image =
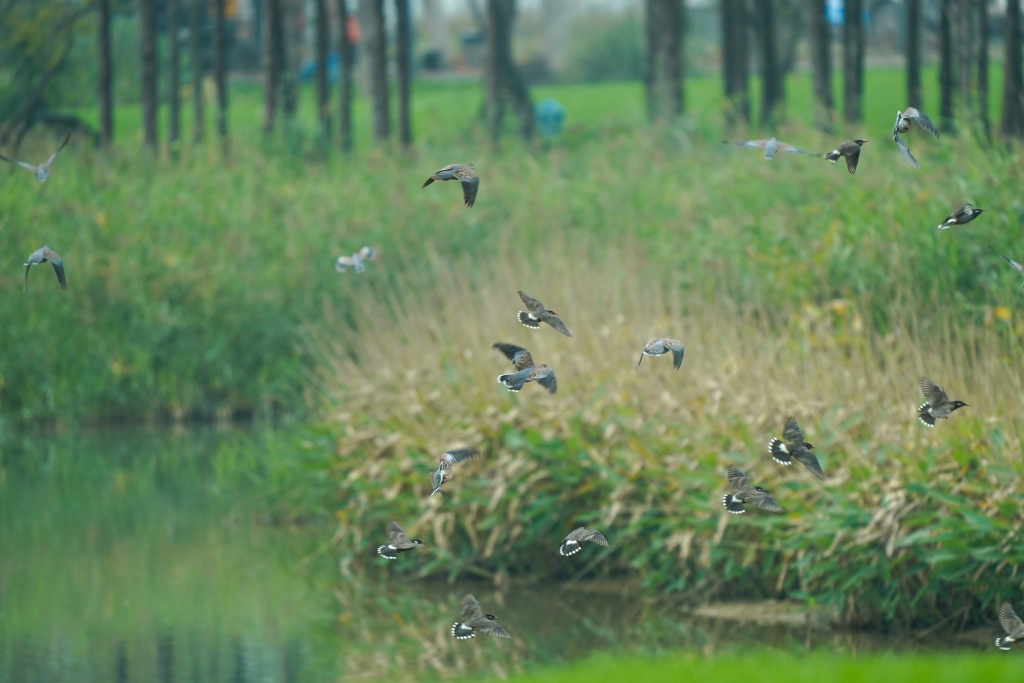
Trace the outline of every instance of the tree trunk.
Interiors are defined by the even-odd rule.
[[[684,13],[682,0],[646,0],[647,43],[646,47],[645,76],[649,117],[653,120],[672,120],[683,112],[683,75],[682,52]]]
[[[192,6],[189,35],[190,39],[190,65],[192,89],[193,111],[193,142],[198,143],[202,141],[204,136],[204,107],[203,92],[204,70],[202,43],[202,33],[206,15],[206,0],[192,0]]]
[[[921,0],[906,0],[906,31],[905,50],[907,93],[907,105],[920,109],[923,105],[923,99],[921,81],[921,59],[922,55],[921,42]]]
[[[293,119],[297,113],[298,97],[298,86],[296,74],[297,68],[297,47],[299,40],[296,34],[295,5],[291,0],[278,0],[280,4],[279,9],[281,19],[280,26],[279,58],[282,107],[285,116],[289,119]]]
[[[774,9],[774,0],[758,0],[754,3],[757,8],[756,21],[760,46],[760,59],[762,83],[762,94],[760,124],[770,126],[774,125],[777,114],[777,108],[784,98],[783,86],[779,71],[776,48]]]
[[[97,16],[98,78],[99,120],[99,139],[101,147],[108,148],[113,140],[113,100],[112,85],[113,81],[111,51],[111,35],[110,6],[111,0],[97,0]]]
[[[396,16],[396,36],[397,48],[396,52],[399,104],[399,136],[402,146],[409,146],[412,142],[412,137],[410,113],[410,96],[412,57],[412,35],[409,0],[395,0]]]
[[[1022,75],[1021,18],[1020,0],[1008,0],[1005,20],[1004,39],[1005,52],[1004,61],[1004,75],[1002,113],[1002,132],[1005,137],[1024,138],[1024,75]]]
[[[352,148],[351,111],[353,74],[353,51],[348,32],[349,15],[348,11],[347,0],[338,0],[338,36],[340,105],[339,109],[340,131],[340,142],[343,152],[349,152]]]
[[[954,114],[953,48],[951,31],[953,0],[941,0],[939,38],[939,54],[940,120],[943,130],[952,131]]]
[[[142,120],[144,145],[155,151],[158,143],[157,120],[156,16],[155,0],[138,0],[139,4],[140,37],[141,87]]]
[[[496,143],[499,138],[506,97],[510,101],[519,123],[519,131],[525,142],[529,142],[534,132],[533,106],[527,84],[514,64],[511,48],[511,38],[515,20],[516,9],[515,0],[488,0],[485,29],[487,53],[486,64],[486,118],[491,139]]]
[[[977,95],[978,117],[984,134],[987,139],[991,135],[989,114],[988,53],[988,23],[987,0],[977,0],[978,13],[977,54]]]
[[[748,89],[748,72],[749,64],[748,41],[748,27],[744,0],[720,0],[722,41],[723,75],[727,105],[727,118],[730,122],[740,117],[744,122],[748,122],[750,117]]]
[[[282,34],[281,0],[264,0],[264,35],[263,58],[264,76],[263,115],[262,130],[265,136],[272,133],[276,116],[278,94],[281,82],[281,67],[280,60],[282,52]]]
[[[214,74],[218,105],[217,118],[217,129],[225,154],[228,149],[228,129],[227,120],[228,98],[226,64],[226,39],[225,0],[213,0],[215,6],[214,25]]]
[[[956,51],[957,89],[959,93],[960,113],[965,118],[974,109],[972,100],[974,95],[973,70],[975,59],[974,52],[973,7],[976,0],[955,0],[955,20],[952,25],[953,31],[952,35]]]
[[[833,118],[833,101],[831,77],[831,35],[825,12],[825,0],[807,0],[807,20],[809,29],[813,87],[818,109],[816,119],[820,127],[827,131],[831,129]]]
[[[864,50],[863,7],[861,0],[846,0],[844,12],[843,48],[844,66],[844,116],[849,123],[861,122],[862,113]]]
[[[369,91],[373,114],[373,130],[375,140],[379,142],[386,141],[390,135],[389,91],[386,57],[386,47],[383,0],[368,0],[365,14],[367,18],[366,37],[366,55],[369,61]]]
[[[180,44],[178,39],[180,14],[180,0],[168,0],[168,4],[169,64],[169,81],[168,86],[169,108],[169,142],[172,153],[180,140],[180,111],[181,107],[180,94]]]
[[[316,71],[317,104],[318,116],[322,126],[324,136],[329,139],[331,134],[329,81],[328,66],[328,57],[330,50],[330,36],[329,15],[327,7],[327,0],[315,0],[316,24],[315,59]]]

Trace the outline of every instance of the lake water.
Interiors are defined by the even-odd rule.
[[[0,683],[96,682],[221,683],[362,680],[419,680],[479,672],[501,676],[537,664],[570,660],[598,650],[655,651],[689,648],[708,653],[755,644],[792,650],[821,647],[842,651],[878,648],[893,640],[799,627],[740,626],[730,621],[683,617],[678,610],[607,586],[513,584],[498,590],[491,582],[410,581],[392,574],[383,560],[372,559],[363,567],[339,566],[330,545],[331,524],[272,524],[243,468],[226,468],[219,456],[225,444],[243,441],[258,459],[261,436],[253,429],[105,430],[65,434],[3,435],[0,439]],[[462,595],[471,591],[514,637],[512,642],[482,637],[458,643],[448,635]],[[415,552],[398,560],[415,563]]]

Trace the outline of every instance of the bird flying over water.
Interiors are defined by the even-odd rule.
[[[584,527],[579,527],[566,536],[562,541],[559,548],[559,554],[563,556],[570,556],[580,551],[584,542],[592,542],[608,548],[608,543],[604,536],[598,531],[594,530],[589,530]]]
[[[25,274],[23,291],[27,291],[27,284],[29,271],[32,265],[39,265],[45,262],[49,262],[52,266],[57,278],[62,291],[67,291],[67,285],[65,273],[61,258],[47,246],[43,246],[31,254],[28,259],[24,264],[26,268]]]
[[[655,338],[647,342],[638,362],[637,367],[638,368],[644,356],[659,356],[671,352],[673,356],[673,365],[675,369],[679,369],[683,360],[685,350],[682,342],[669,338]]]
[[[963,407],[970,406],[961,400],[950,400],[944,390],[928,378],[920,378],[920,384],[923,394],[927,400],[919,406],[918,412],[921,423],[931,428],[935,426],[937,419],[947,419],[952,412]]]
[[[519,290],[518,293],[528,310],[518,312],[517,319],[525,326],[532,329],[539,329],[540,323],[545,322],[559,332],[568,337],[572,336],[564,324],[555,312],[546,308],[543,303]]]
[[[785,512],[762,487],[754,487],[746,474],[734,466],[730,465],[727,471],[729,485],[733,493],[723,496],[723,505],[731,514],[743,514],[745,510],[744,504],[749,503],[768,511],[779,513]]]
[[[472,162],[463,164],[449,164],[430,176],[422,185],[421,189],[426,187],[436,181],[460,180],[463,192],[465,205],[470,208],[474,205],[479,183],[479,179]]]
[[[764,158],[767,160],[772,160],[777,152],[783,152],[792,153],[810,156],[818,156],[818,154],[804,151],[790,144],[779,141],[773,137],[766,140],[762,139],[738,142],[723,141],[727,144],[737,146],[764,150]]]
[[[1015,641],[1024,639],[1024,623],[1016,613],[1009,602],[1003,602],[1000,606],[998,612],[998,617],[1001,625],[1008,635],[1007,636],[995,639],[995,645],[1002,650],[1009,651]]]
[[[801,463],[813,474],[820,479],[824,480],[824,475],[816,455],[812,451],[813,445],[804,441],[804,435],[794,417],[786,417],[784,426],[783,437],[784,441],[773,437],[768,443],[769,451],[775,461],[788,467],[795,460]]]
[[[474,638],[477,631],[494,637],[511,640],[512,638],[503,627],[497,623],[497,617],[492,614],[483,614],[481,608],[472,594],[468,594],[461,599],[459,620],[452,625],[451,634],[458,640],[465,640]]]
[[[985,209],[979,209],[970,204],[966,204],[950,214],[937,229],[947,229],[952,226],[957,225],[964,225],[972,221],[985,211]]]
[[[385,545],[381,545],[376,549],[378,554],[388,559],[396,559],[399,553],[408,551],[416,548],[426,546],[424,542],[418,539],[410,539],[409,537],[396,522],[392,520],[387,524],[386,529],[389,539],[389,543]]]
[[[338,272],[344,272],[349,268],[353,268],[356,273],[361,273],[365,271],[365,261],[370,261],[375,260],[376,254],[375,250],[368,246],[364,246],[360,251],[350,256],[341,256],[336,260],[335,269]]]
[[[38,165],[34,165],[24,162],[11,159],[0,154],[0,160],[20,166],[32,172],[38,181],[43,182],[48,178],[50,167],[59,153],[69,142],[71,135],[69,132],[60,147],[43,163]]]
[[[545,365],[534,365],[532,355],[525,348],[510,344],[498,342],[491,346],[501,351],[513,364],[516,371],[512,373],[506,373],[498,376],[497,381],[505,386],[510,392],[519,392],[526,383],[535,381],[546,389],[551,394],[555,394],[557,390],[557,380],[553,369]]]
[[[431,476],[432,495],[439,492],[443,495],[448,495],[439,488],[445,483],[452,480],[453,476],[453,466],[466,460],[478,457],[480,452],[472,449],[456,449],[444,453],[441,457],[438,468]]]
[[[840,157],[845,158],[848,171],[851,175],[856,173],[861,147],[868,141],[864,140],[852,140],[843,142],[833,151],[824,155],[824,158],[835,164]]]

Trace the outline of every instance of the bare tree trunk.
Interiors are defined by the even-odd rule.
[[[748,25],[744,0],[720,0],[722,40],[723,74],[728,111],[727,117],[731,123],[736,118],[740,118],[747,123],[750,117],[748,89],[748,72],[749,64],[748,41]]]
[[[758,0],[754,3],[757,8],[757,28],[760,41],[760,59],[762,82],[762,97],[760,119],[760,124],[770,126],[775,124],[778,105],[782,102],[784,97],[782,80],[780,76],[776,48],[774,9],[774,0]]]
[[[947,131],[952,130],[954,115],[953,48],[951,23],[952,23],[953,0],[941,0],[939,39],[939,57],[940,117],[942,128]]]
[[[959,93],[959,101],[962,116],[966,117],[973,108],[972,99],[974,95],[973,70],[975,59],[974,51],[973,8],[976,0],[956,0],[954,8],[956,13],[952,28],[952,35],[956,53],[957,89]]]
[[[180,91],[180,44],[178,39],[180,12],[180,0],[168,0],[167,6],[168,10],[169,56],[169,81],[168,85],[169,107],[169,140],[170,148],[173,153],[180,139],[180,112],[181,108]]]
[[[329,15],[327,7],[327,0],[315,0],[316,22],[316,38],[315,51],[317,104],[318,116],[323,129],[323,135],[329,139],[331,134],[329,81],[328,66],[328,56],[330,49],[330,36]]]
[[[978,13],[977,54],[977,89],[978,115],[984,135],[989,138],[991,134],[989,114],[988,53],[988,21],[987,0],[977,0]]]
[[[906,31],[905,50],[907,93],[907,105],[912,107],[919,108],[923,107],[923,100],[921,80],[921,59],[922,55],[921,42],[921,0],[906,0],[905,6],[906,14]]]
[[[142,117],[144,145],[155,151],[158,144],[157,117],[156,19],[155,0],[138,0],[139,4],[141,68],[141,91]]]
[[[1004,61],[1004,75],[1002,113],[1002,134],[1008,138],[1024,138],[1024,74],[1022,74],[1021,21],[1020,0],[1009,0],[1007,4],[1004,39],[1005,52]]]
[[[813,88],[818,110],[816,118],[819,126],[825,130],[830,130],[833,122],[833,101],[831,77],[831,35],[825,12],[824,0],[807,0],[807,17],[810,38]]]
[[[225,154],[228,150],[228,135],[227,114],[228,104],[227,73],[225,0],[213,0],[215,6],[214,23],[214,76],[217,95],[217,129]]]
[[[353,74],[353,51],[348,32],[348,23],[349,17],[347,0],[338,0],[338,33],[340,105],[339,109],[340,131],[340,142],[343,152],[350,152],[352,147],[351,111]]]
[[[853,123],[861,121],[862,117],[863,77],[865,39],[863,25],[863,6],[861,0],[846,0],[844,12],[843,48],[844,66],[844,115],[847,121]]]
[[[409,0],[395,0],[397,33],[396,37],[397,45],[396,55],[399,103],[399,138],[402,145],[407,146],[412,143],[412,135],[410,113],[410,98],[412,55],[412,36]]]
[[[298,97],[298,85],[296,75],[296,59],[297,39],[295,33],[295,4],[290,0],[278,0],[280,4],[280,41],[279,45],[280,53],[279,58],[282,101],[282,108],[285,115],[288,119],[293,119],[297,113]]]
[[[520,134],[527,143],[532,138],[534,130],[533,107],[527,84],[514,64],[511,47],[511,38],[515,20],[516,9],[515,0],[488,0],[485,29],[487,48],[486,73],[486,117],[491,138],[496,143],[499,137],[506,96],[510,101],[518,120]]]
[[[649,117],[653,120],[672,120],[683,112],[683,76],[682,51],[684,13],[682,0],[646,0],[647,39],[645,73]]]
[[[206,0],[192,0],[189,35],[190,39],[190,66],[192,87],[193,111],[193,142],[198,144],[204,137],[204,106],[203,91],[204,69],[202,46],[202,33],[206,15]]]
[[[97,16],[98,78],[99,119],[100,128],[99,137],[101,147],[108,148],[113,140],[113,98],[112,85],[113,81],[111,51],[111,41],[110,0],[97,0]]]
[[[276,116],[278,91],[280,87],[281,71],[280,59],[282,54],[281,37],[282,30],[281,9],[280,0],[264,0],[264,40],[263,55],[264,77],[263,110],[262,130],[265,136],[272,133]]]
[[[366,12],[368,23],[366,30],[366,55],[369,60],[369,87],[373,113],[373,130],[375,140],[379,142],[386,141],[390,135],[389,93],[386,54],[385,30],[383,0],[368,0]]]

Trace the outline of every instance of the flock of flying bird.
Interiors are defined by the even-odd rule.
[[[535,382],[552,394],[558,392],[555,371],[545,364],[536,365],[528,349],[513,344],[497,342],[492,345],[512,363],[514,372],[500,374],[496,379],[511,392],[519,392],[528,382]],[[768,452],[776,463],[786,466],[799,462],[819,480],[826,479],[820,464],[794,417],[786,417],[781,439],[774,437],[768,441]],[[747,504],[775,513],[785,512],[763,487],[754,485],[744,472],[731,465],[727,469],[727,481],[731,492],[723,495],[722,506],[732,514],[743,514]],[[461,599],[459,620],[451,626],[451,635],[458,640],[472,639],[477,632],[504,639],[512,639],[493,614],[485,614],[471,593]],[[951,400],[943,389],[928,378],[920,378],[920,386],[926,400],[918,408],[918,419],[929,428],[967,404],[960,400]],[[891,137],[902,157],[918,171],[921,167],[899,134],[908,132],[914,122],[938,139],[939,133],[928,117],[915,108],[898,111]],[[424,188],[436,181],[459,180],[466,208],[474,205],[479,185],[479,177],[472,163],[447,165],[430,176],[420,187]],[[572,336],[558,314],[520,290],[519,295],[528,310],[517,312],[518,321],[536,331],[543,322],[567,337]],[[479,450],[456,449],[444,453],[430,478],[431,494],[449,495],[440,488],[452,479],[455,464],[480,456]],[[411,538],[393,519],[385,526],[389,542],[376,548],[380,556],[393,560],[400,554],[426,545],[423,541]],[[995,640],[997,647],[1008,651],[1016,640],[1024,640],[1024,623],[1007,601],[999,607],[998,618],[1007,635]],[[672,355],[673,366],[677,371],[683,362],[685,348],[679,340],[665,337],[648,340],[639,358],[637,370],[645,356]],[[561,540],[558,551],[561,556],[570,556],[580,551],[583,543],[588,541],[608,548],[608,540],[597,530],[578,527]],[[62,259],[46,245],[31,254],[25,264],[25,289],[31,266],[50,262],[63,292],[68,290]],[[842,157],[851,176],[856,172],[862,147],[867,140],[847,140],[823,156],[834,164]],[[764,158],[771,161],[778,151],[818,157],[774,138],[728,143],[737,146],[764,150]],[[375,249],[365,246],[352,255],[338,257],[334,268],[340,273],[352,268],[357,273],[365,272],[365,262],[376,259]],[[70,140],[70,133],[55,152],[43,163],[35,165],[1,156],[0,160],[28,169],[40,183],[47,180],[51,165]],[[949,215],[937,228],[942,229],[971,222],[984,211],[967,204]],[[1023,276],[1024,266],[996,251],[998,255]]]

